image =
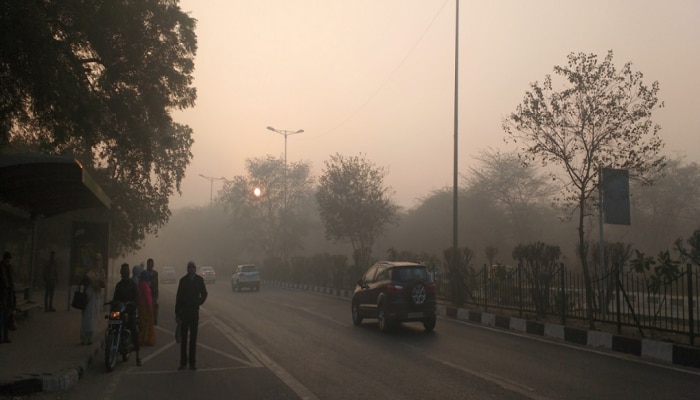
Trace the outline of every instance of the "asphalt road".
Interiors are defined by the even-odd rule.
[[[447,319],[439,319],[435,332],[426,334],[419,323],[404,324],[391,334],[380,334],[374,321],[369,319],[359,328],[351,323],[349,301],[338,297],[264,286],[260,292],[232,292],[227,280],[207,287],[211,294],[201,313],[197,371],[177,371],[179,350],[174,341],[173,301],[176,285],[161,285],[161,316],[157,345],[142,350],[143,367],[136,367],[133,361],[119,364],[114,372],[107,374],[101,362],[93,363],[81,381],[68,392],[32,395],[38,399],[230,399],[537,399],[700,399],[700,373],[696,370],[656,364],[621,355]]]

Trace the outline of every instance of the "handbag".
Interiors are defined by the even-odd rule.
[[[87,295],[84,290],[84,286],[80,285],[74,293],[71,305],[72,307],[80,310],[84,310],[86,308],[88,300]],[[81,289],[82,286],[82,291]]]

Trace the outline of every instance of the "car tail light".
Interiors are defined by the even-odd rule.
[[[428,292],[434,292],[436,291],[436,287],[434,283],[435,282],[427,282],[425,285],[427,293]]]
[[[400,293],[403,291],[404,287],[402,284],[390,283],[386,286],[386,289],[387,293]]]

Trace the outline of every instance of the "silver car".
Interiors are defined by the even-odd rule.
[[[260,275],[257,266],[253,264],[245,264],[237,266],[231,280],[232,291],[239,291],[243,288],[247,288],[258,291],[260,290]]]
[[[209,283],[213,284],[216,283],[216,273],[213,267],[211,266],[203,266],[199,268],[199,273],[203,278],[205,283],[209,284]]]
[[[177,282],[177,278],[176,273],[174,267],[168,266],[164,266],[166,267],[163,267],[162,271],[159,275],[159,279],[161,283],[175,283]]]

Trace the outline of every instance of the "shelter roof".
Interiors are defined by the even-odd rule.
[[[111,205],[111,200],[83,167],[79,161],[70,156],[39,154],[8,154],[0,155],[0,202],[25,211],[33,215],[41,215],[49,217],[75,210],[102,207],[109,209]]]

